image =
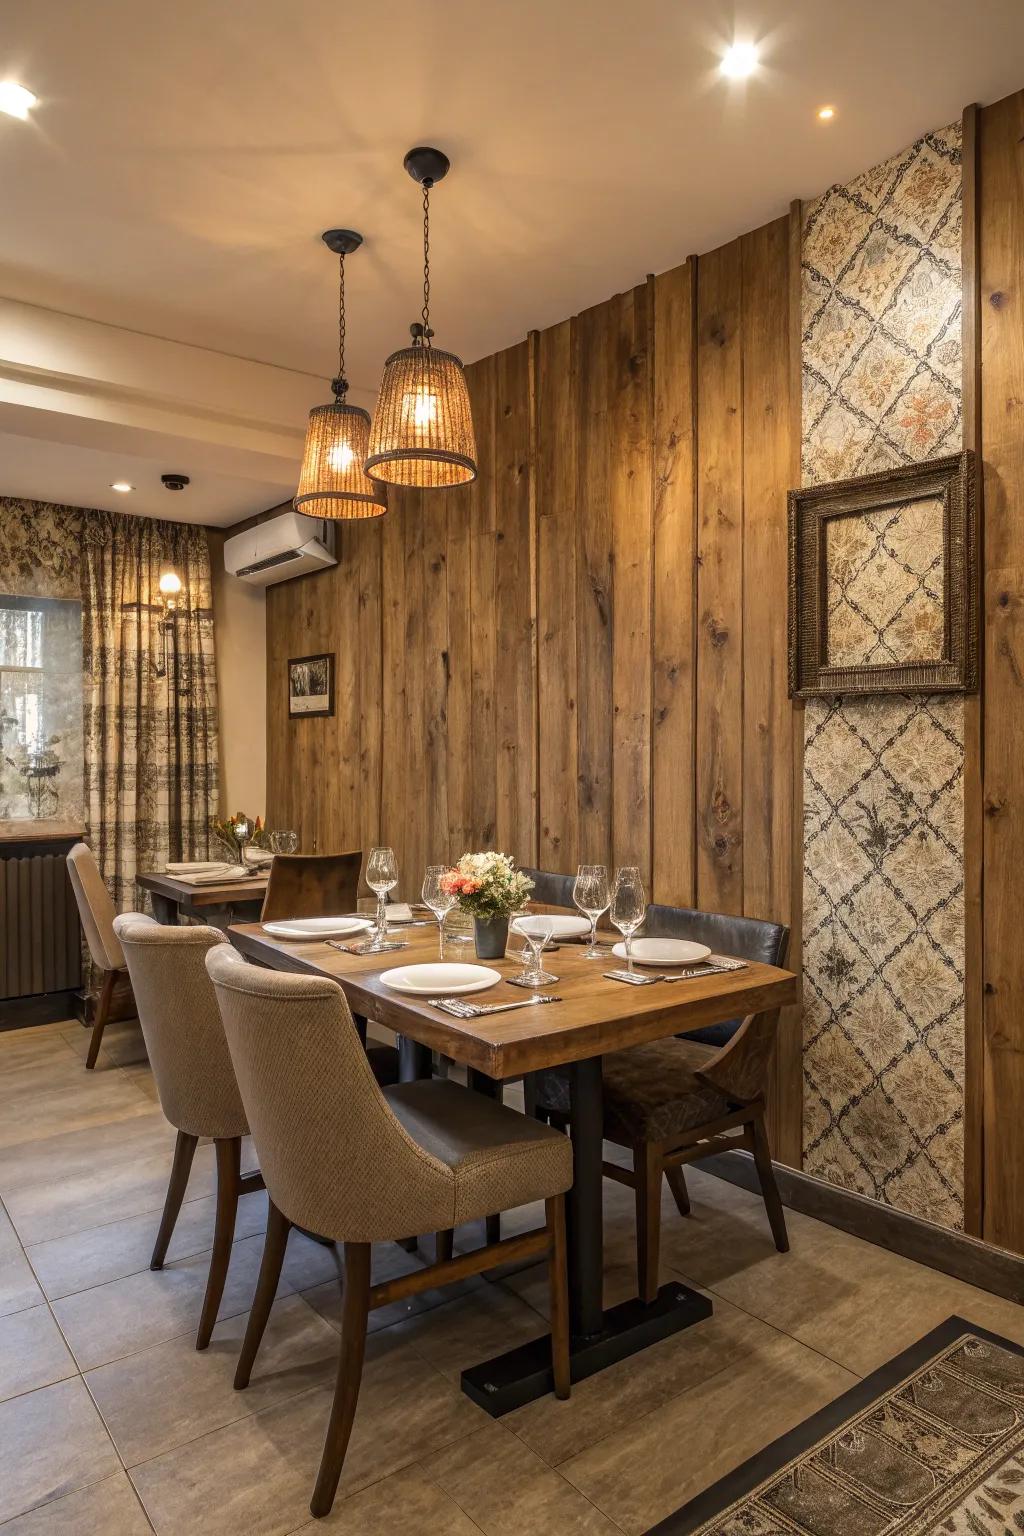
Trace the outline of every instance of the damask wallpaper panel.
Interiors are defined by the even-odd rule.
[[[949,1227],[963,1226],[964,970],[963,853],[963,701],[958,697],[809,699],[805,715],[804,806],[804,1170]],[[962,195],[959,124],[935,133],[806,207],[803,233],[802,482],[814,484],[915,462],[960,449],[962,432],[961,271]],[[829,639],[853,661],[889,659],[891,651],[930,657],[941,640],[942,542],[934,538],[938,509],[919,502],[829,530]]]

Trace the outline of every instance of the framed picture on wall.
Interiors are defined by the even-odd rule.
[[[977,690],[979,633],[974,455],[964,453],[789,493],[789,680],[791,697],[849,694],[967,692]]]
[[[335,658],[333,652],[288,660],[289,717],[330,716],[334,715],[334,670]]]

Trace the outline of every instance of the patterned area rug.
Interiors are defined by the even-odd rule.
[[[1024,1532],[1024,1349],[954,1316],[842,1396],[659,1524],[648,1536],[918,1536],[1004,1536]]]

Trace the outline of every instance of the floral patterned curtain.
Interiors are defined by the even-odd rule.
[[[102,512],[86,512],[82,532],[82,571],[85,771],[86,816],[89,840],[119,911],[141,904],[134,884],[136,872],[161,869],[166,861],[209,857],[211,816],[216,810],[218,783],[218,719],[209,548],[204,528]],[[182,580],[175,617],[166,619],[159,592],[160,575],[171,566]]]

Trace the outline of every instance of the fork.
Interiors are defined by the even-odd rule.
[[[560,997],[548,994],[533,994],[528,998],[511,1002],[485,1005],[470,1003],[457,998],[431,998],[427,1000],[429,1004],[461,1018],[474,1018],[495,1013],[561,1001]]]

